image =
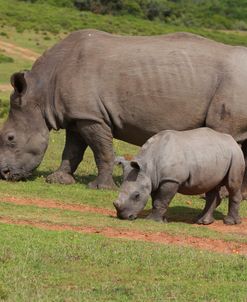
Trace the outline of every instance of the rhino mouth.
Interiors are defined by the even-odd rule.
[[[137,217],[137,215],[135,214],[129,214],[125,213],[117,212],[117,217],[122,220],[128,220],[132,221],[136,219]]]
[[[0,170],[0,178],[7,181],[17,181],[24,180],[31,176],[32,174],[31,172],[20,170],[12,170],[7,167],[5,167]]]
[[[8,167],[3,167],[5,168],[2,168],[0,172],[1,176],[2,179],[7,180],[8,180],[8,179],[10,175],[10,171]]]

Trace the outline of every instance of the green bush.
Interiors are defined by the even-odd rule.
[[[6,117],[9,111],[9,102],[7,101],[3,101],[5,100],[0,99],[0,118],[2,118]],[[0,291],[1,289],[1,282],[0,284]],[[1,293],[0,296],[1,297]],[[1,298],[0,299],[1,301]]]
[[[0,53],[0,64],[3,63],[13,63],[14,61],[14,59],[10,57],[4,55]]]
[[[53,6],[62,7],[76,8],[79,10],[85,10],[100,14],[124,15],[129,14],[152,20],[158,19],[167,23],[174,24],[179,24],[183,26],[201,26],[218,29],[236,29],[246,30],[246,26],[244,24],[247,19],[247,0],[237,0],[233,1],[227,0],[108,0],[18,0],[18,1],[41,4],[48,4]]]

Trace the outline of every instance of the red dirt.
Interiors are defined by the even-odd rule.
[[[63,225],[55,224],[45,223],[41,221],[36,221],[16,219],[5,217],[0,217],[0,223],[18,225],[26,226],[30,226],[45,230],[60,231],[72,231],[81,233],[98,234],[102,235],[109,238],[115,238],[141,241],[164,244],[171,244],[179,246],[187,246],[199,249],[203,249],[220,253],[229,254],[236,254],[247,255],[247,244],[243,243],[225,242],[225,241],[206,238],[201,238],[189,236],[175,236],[165,233],[158,232],[150,233],[138,231],[125,230],[106,227],[108,228],[99,229],[92,227],[83,227],[64,224]]]
[[[134,230],[124,230],[113,228],[98,229],[93,227],[83,227],[68,225],[52,224],[48,224],[41,221],[17,220],[10,218],[2,217],[0,220],[1,223],[7,223],[21,225],[28,225],[44,229],[61,231],[66,230],[74,231],[82,233],[98,233],[111,238],[120,238],[168,244],[173,244],[181,246],[191,246],[200,249],[204,249],[222,253],[233,253],[247,255],[247,244],[243,243],[228,242],[221,240],[188,236],[175,236],[162,232],[156,232],[152,233],[148,232],[142,232]],[[19,205],[32,205],[43,208],[49,208],[66,210],[71,211],[97,213],[103,215],[112,216],[116,215],[114,210],[93,207],[85,205],[71,204],[65,204],[58,201],[50,200],[22,198],[9,196],[2,197],[2,201]],[[244,218],[242,224],[233,226],[225,226],[222,221],[215,221],[212,225],[206,226],[200,226],[203,227],[207,227],[218,232],[231,233],[236,233],[242,235],[247,235],[247,218]]]
[[[2,201],[19,205],[33,205],[42,208],[49,208],[80,212],[85,213],[85,212],[94,213],[100,214],[108,216],[116,216],[115,210],[113,210],[102,208],[94,207],[86,205],[72,204],[66,204],[58,201],[52,200],[36,199],[24,198],[14,197],[6,195],[7,196],[2,197]],[[227,233],[236,233],[240,235],[247,235],[247,218],[242,218],[242,224],[230,226],[223,224],[223,221],[216,221],[212,224],[207,226],[202,225],[201,227],[206,227],[213,230],[220,232]]]
[[[13,203],[19,205],[34,205],[41,208],[49,208],[67,210],[71,211],[75,211],[84,213],[85,212],[96,213],[106,215],[116,216],[116,214],[114,210],[100,208],[88,206],[87,205],[69,204],[62,203],[58,201],[52,200],[35,199],[23,198],[9,196],[5,196],[1,198],[3,202]]]
[[[216,221],[212,224],[207,226],[208,228],[219,232],[226,233],[233,233],[241,235],[247,235],[247,218],[242,218],[242,223],[237,225],[226,225],[222,222],[224,221]]]

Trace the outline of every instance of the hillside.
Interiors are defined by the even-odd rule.
[[[214,28],[217,29],[230,29],[247,30],[247,0],[237,0],[233,1],[227,0],[143,0],[112,0],[108,1],[102,0],[50,0],[46,1],[42,0],[20,0],[22,1],[34,3],[48,3],[54,6],[76,8],[81,11],[86,10],[101,14],[124,15],[132,15],[146,19],[153,20],[157,19],[171,25]]]
[[[13,0],[0,0],[0,26],[3,28],[0,31],[0,36],[6,36],[5,27],[15,27],[18,32],[22,33],[26,30],[32,30],[36,32],[49,32],[55,34],[66,34],[71,31],[86,28],[94,28],[106,31],[120,34],[139,35],[155,35],[178,31],[187,31],[202,35],[225,43],[236,45],[247,45],[247,41],[245,32],[225,32],[221,30],[217,30],[203,27],[199,27],[192,23],[186,27],[184,22],[176,25],[179,22],[168,22],[160,21],[157,17],[154,21],[145,20],[140,16],[134,16],[130,14],[126,15],[124,14],[116,16],[109,14],[97,14],[87,11],[80,11],[73,6],[70,0],[50,0],[46,1],[40,0],[23,1]],[[202,14],[200,20],[206,20]],[[54,5],[59,2],[59,6]],[[191,18],[191,23],[193,18]]]

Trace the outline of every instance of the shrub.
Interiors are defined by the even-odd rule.
[[[0,53],[0,64],[3,63],[13,63],[14,61],[14,59],[10,57],[4,55]]]

